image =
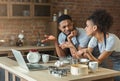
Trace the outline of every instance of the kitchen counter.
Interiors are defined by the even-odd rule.
[[[20,46],[22,47],[14,46],[10,46],[6,47],[0,47],[0,52],[7,51],[11,51],[11,49],[22,50],[27,50],[34,49],[38,49],[39,51],[39,49],[43,50],[48,49],[54,49],[56,47],[52,46]]]
[[[108,69],[102,68],[99,67],[98,71],[95,73],[89,73],[88,75],[80,76],[82,75],[74,76],[69,73],[68,72],[67,76],[64,76],[60,78],[58,77],[56,77],[48,73],[48,70],[34,71],[26,71],[18,66],[17,62],[6,57],[0,57],[0,67],[4,69],[5,69],[5,73],[6,77],[5,79],[7,79],[4,81],[9,81],[7,80],[8,78],[8,72],[12,73],[13,74],[13,78],[14,80],[12,81],[15,81],[15,76],[18,76],[21,80],[22,81],[51,81],[49,80],[54,81],[113,81],[113,77],[119,75],[120,75],[120,72],[118,71]],[[50,62],[46,64],[43,64],[47,66],[49,65],[53,65],[54,63],[55,62]]]
[[[11,49],[14,49],[19,50],[23,52],[26,52],[27,50],[27,52],[31,49],[38,49],[40,51],[54,51],[54,55],[55,53],[55,46],[20,46],[22,47],[14,46],[10,46],[6,47],[0,47],[0,54],[7,54],[9,56],[13,55],[11,53]]]

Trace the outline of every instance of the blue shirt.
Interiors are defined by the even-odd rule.
[[[74,37],[71,39],[73,43],[75,46],[76,47],[80,46],[81,47],[87,47],[88,43],[90,39],[90,37],[86,35],[86,33],[84,29],[82,28],[76,28],[77,32],[78,30],[78,35]],[[66,36],[63,32],[61,32],[58,37],[58,41],[60,45],[61,44],[65,42]]]

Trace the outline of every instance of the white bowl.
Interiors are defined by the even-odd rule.
[[[86,64],[90,61],[89,60],[85,58],[81,58],[79,59],[80,63],[85,64]]]

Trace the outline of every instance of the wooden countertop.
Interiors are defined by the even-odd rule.
[[[0,47],[0,52],[5,51],[11,51],[11,49],[21,50],[25,50],[36,49],[42,49],[40,50],[49,49],[55,49],[55,46],[23,46],[19,47],[15,46],[9,46],[7,47]]]
[[[74,76],[69,73],[68,74],[68,75],[61,78],[56,77],[48,73],[48,70],[36,71],[30,71],[28,72],[22,69],[18,66],[17,62],[6,57],[0,57],[0,67],[1,67],[9,71],[10,72],[11,72],[29,81],[51,81],[49,80],[54,81],[89,81],[101,79],[106,78],[113,77],[119,75],[120,75],[120,72],[118,71],[107,69],[103,68],[99,68],[97,72],[95,73],[89,73],[88,75],[80,76],[81,75],[77,76]],[[53,65],[54,63],[55,62],[46,64],[47,65]]]

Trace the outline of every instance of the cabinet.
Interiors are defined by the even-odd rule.
[[[0,18],[50,18],[51,14],[51,1],[49,0],[0,0]]]
[[[25,78],[19,77],[19,76],[14,74],[14,73],[8,71],[0,67],[0,81],[28,81],[24,79]]]
[[[1,2],[0,0],[0,18],[7,18],[9,14],[8,11],[9,13],[9,9],[7,1]]]

